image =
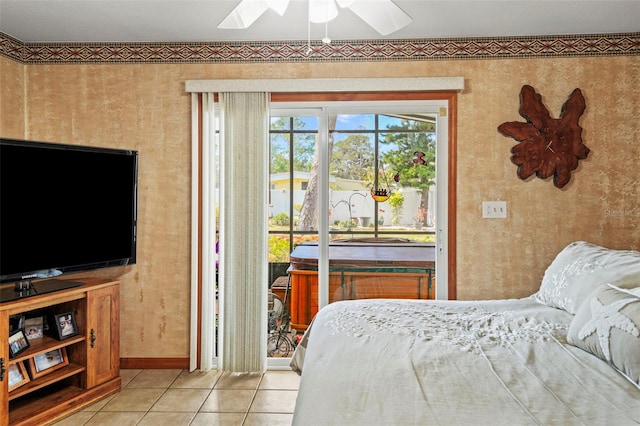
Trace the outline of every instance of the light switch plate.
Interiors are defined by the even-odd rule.
[[[507,205],[506,201],[482,201],[482,218],[507,218]]]

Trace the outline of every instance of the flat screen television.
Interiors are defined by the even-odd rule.
[[[136,263],[137,183],[138,152],[134,151],[0,138],[0,283],[14,282],[15,286],[3,285],[0,294],[0,302],[75,286],[76,282],[53,278],[64,274]]]

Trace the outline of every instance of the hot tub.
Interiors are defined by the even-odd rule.
[[[329,302],[358,299],[373,298],[435,299],[435,245],[426,243],[418,243],[412,240],[393,238],[362,238],[331,241],[329,245]],[[298,330],[305,330],[318,310],[317,285],[318,243],[306,243],[297,246],[291,254],[291,262],[288,272],[291,278],[291,326]]]

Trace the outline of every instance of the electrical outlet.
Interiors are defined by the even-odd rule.
[[[507,218],[507,205],[506,201],[482,201],[482,218]]]

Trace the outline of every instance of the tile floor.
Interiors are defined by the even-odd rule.
[[[227,425],[234,426],[271,425],[278,426],[291,424],[300,377],[292,371],[269,371],[261,375],[232,375],[217,371],[189,373],[185,370],[128,370],[121,370],[122,386],[121,391],[55,424],[56,426],[107,425],[127,426],[131,425],[176,426]]]

